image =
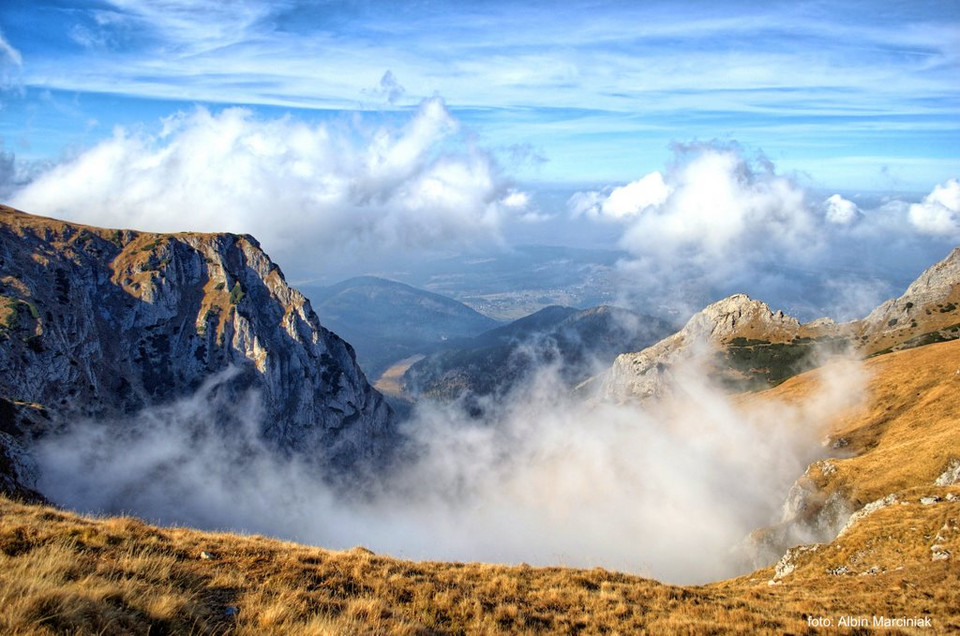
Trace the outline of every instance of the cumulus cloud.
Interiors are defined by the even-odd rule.
[[[294,118],[260,119],[241,107],[212,112],[203,108],[166,118],[159,134],[118,128],[110,138],[44,174],[16,194],[11,204],[24,210],[92,224],[157,231],[228,231],[253,233],[282,263],[309,254],[343,253],[360,249],[410,248],[498,238],[502,222],[512,214],[522,212],[523,194],[509,186],[491,155],[459,138],[459,124],[439,98],[423,102],[413,117],[401,127],[350,125],[339,122],[312,125]]]
[[[618,242],[631,256],[620,263],[623,285],[621,302],[649,312],[684,316],[723,296],[737,292],[747,292],[806,320],[826,315],[838,318],[857,318],[875,300],[897,295],[912,279],[941,256],[948,242],[960,239],[960,185],[955,178],[937,187],[921,202],[912,205],[900,199],[847,198],[837,193],[818,203],[797,180],[779,173],[769,160],[750,158],[738,144],[678,144],[675,157],[664,172],[654,171],[624,186],[577,193],[568,199],[568,207],[574,217],[613,222],[623,228]]]
[[[638,256],[655,254],[659,259],[679,255],[713,264],[736,255],[742,258],[760,243],[768,247],[796,245],[798,239],[812,239],[812,218],[805,204],[805,193],[788,178],[777,175],[767,162],[750,162],[738,148],[693,145],[678,147],[678,160],[664,177],[660,172],[653,172],[632,183],[608,192],[590,192],[577,194],[570,201],[572,211],[621,220],[627,225],[621,245]]]
[[[629,219],[649,209],[655,208],[663,204],[670,194],[671,190],[664,181],[662,174],[656,170],[627,185],[615,188],[607,194],[599,192],[591,192],[577,193],[571,198],[570,207],[575,214],[584,214],[592,217],[619,220]]]
[[[567,202],[573,214],[618,221],[624,226],[619,245],[631,253],[631,259],[621,264],[626,277],[641,295],[676,304],[667,311],[690,312],[714,298],[717,288],[733,291],[732,285],[773,263],[794,265],[812,260],[823,246],[816,230],[816,216],[806,202],[806,192],[791,179],[777,173],[769,160],[748,158],[739,145],[691,144],[675,146],[676,157],[665,173],[652,172],[627,185],[613,189],[578,193]]]
[[[909,219],[917,231],[924,234],[960,240],[960,182],[956,179],[951,179],[946,182],[938,185],[919,203],[911,205],[909,211]]]
[[[855,203],[845,198],[838,194],[834,194],[824,201],[825,217],[828,222],[839,225],[850,225],[856,222],[862,218],[863,213]]]

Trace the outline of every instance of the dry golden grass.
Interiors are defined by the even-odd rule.
[[[363,549],[335,552],[259,537],[154,527],[132,518],[89,519],[53,508],[0,500],[0,632],[22,634],[230,633],[234,634],[635,633],[833,633],[838,630],[810,624],[816,616],[837,621],[844,616],[930,617],[932,629],[900,628],[888,633],[946,633],[960,629],[960,486],[933,486],[946,461],[959,454],[955,372],[960,366],[960,342],[929,346],[868,361],[870,399],[865,407],[837,416],[835,437],[847,439],[852,458],[833,460],[838,469],[823,484],[864,502],[895,493],[899,502],[863,518],[833,542],[797,556],[794,571],[771,586],[774,568],[704,586],[678,587],[616,572],[466,563],[415,563],[377,555]],[[818,375],[812,372],[750,399],[798,400],[814,391]]]
[[[831,439],[839,445],[838,454],[847,457],[830,460],[837,472],[819,480],[817,485],[826,491],[840,490],[856,507],[909,488],[931,485],[953,460],[960,458],[960,341],[952,341],[871,358],[863,363],[869,377],[864,404],[835,415],[831,427]],[[827,370],[820,369],[790,379],[774,389],[745,397],[745,401],[773,399],[798,403],[810,398],[820,387],[820,380]]]

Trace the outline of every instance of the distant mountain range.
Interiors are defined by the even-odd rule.
[[[617,354],[638,349],[657,341],[674,329],[670,324],[662,320],[615,307],[603,306],[580,310],[568,307],[551,306],[508,324],[486,332],[470,340],[453,343],[446,349],[430,355],[412,365],[403,376],[403,384],[408,393],[417,398],[425,397],[447,401],[465,397],[501,396],[531,377],[531,373],[550,366],[564,387],[571,388],[610,364]]]
[[[324,325],[351,343],[357,352],[358,362],[370,378],[376,380],[392,363],[415,354],[426,354],[434,351],[448,341],[472,337],[497,326],[498,322],[453,299],[402,283],[375,277],[366,276],[353,278],[328,287],[302,286],[301,291],[310,298],[313,307]]]

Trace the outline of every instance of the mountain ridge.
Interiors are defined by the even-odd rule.
[[[670,385],[678,364],[704,364],[710,377],[736,391],[768,388],[800,372],[818,366],[823,357],[845,352],[868,356],[960,337],[960,248],[954,248],[946,257],[923,272],[901,296],[884,302],[862,319],[839,324],[829,318],[821,318],[804,323],[744,294],[735,294],[712,303],[692,316],[681,330],[645,349],[620,355],[601,379],[601,391],[605,398],[616,400],[659,398]]]
[[[653,341],[669,330],[670,326],[664,321],[617,307],[603,306],[579,309],[554,305],[547,307],[510,323],[483,333],[472,339],[452,343],[446,348],[414,363],[403,375],[403,383],[410,394],[443,401],[505,394],[528,379],[534,371],[545,365],[556,366],[558,379],[571,388],[595,373],[597,365],[609,364],[616,354]]]
[[[373,276],[362,276],[348,279],[327,287],[303,286],[302,291],[311,299],[314,309],[328,327],[348,340],[356,349],[359,362],[374,381],[393,363],[412,355],[429,353],[447,341],[470,337],[498,325],[496,321],[451,298],[397,281]]]
[[[256,391],[263,409],[258,433],[281,453],[296,453],[346,469],[386,453],[393,436],[393,415],[381,396],[369,386],[348,344],[321,325],[305,296],[288,286],[279,267],[268,258],[255,238],[245,235],[188,233],[164,234],[85,226],[32,215],[4,206],[0,210],[0,396],[11,403],[40,405],[49,418],[46,429],[75,418],[119,419],[131,413],[189,395],[213,374],[235,367],[236,372],[221,389],[237,396]],[[4,425],[17,434],[41,434],[45,431],[23,431],[24,419],[14,415]]]

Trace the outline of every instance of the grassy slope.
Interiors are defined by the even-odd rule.
[[[899,502],[865,517],[829,545],[801,554],[793,561],[796,569],[773,586],[774,568],[705,586],[682,588],[609,571],[474,564],[404,562],[358,550],[333,552],[268,539],[154,527],[129,518],[89,519],[51,508],[0,501],[0,632],[159,633],[449,633],[538,632],[629,633],[808,632],[807,616],[930,616],[936,633],[960,630],[960,486],[937,487],[932,483],[951,459],[960,457],[960,421],[956,396],[960,383],[960,342],[950,342],[868,360],[870,399],[860,411],[838,414],[834,439],[845,439],[851,458],[831,460],[837,469],[818,484],[862,503],[896,493]],[[817,372],[795,377],[773,390],[744,399],[802,399],[815,389]],[[932,546],[950,558],[934,560]],[[932,504],[919,502],[930,495],[941,498]],[[203,550],[216,558],[199,558]]]

